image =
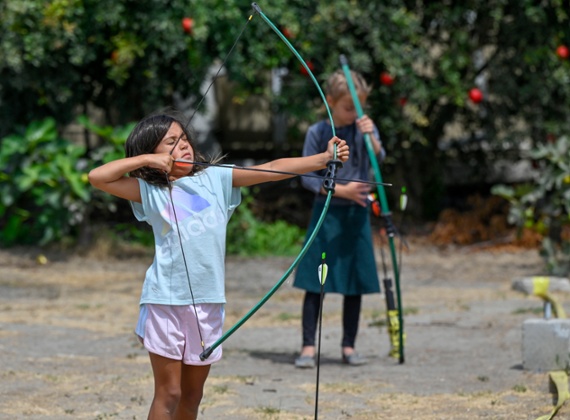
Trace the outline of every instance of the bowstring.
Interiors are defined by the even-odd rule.
[[[176,229],[186,273],[196,321],[202,351],[205,351],[205,346],[199,320],[194,296],[186,257],[183,245],[182,237],[180,231],[178,220],[172,193],[173,187],[167,173],[165,174],[169,193],[169,197],[173,212],[174,220],[176,225]],[[229,51],[226,55],[201,98],[190,117],[184,126],[182,132],[175,142],[169,153],[171,157],[180,140],[185,136],[185,135],[191,122],[205,99],[209,91],[215,82],[221,71],[225,65],[240,39],[249,23],[253,19],[253,14],[251,14],[242,28]],[[172,299],[172,289],[170,292]]]
[[[192,305],[194,312],[201,346],[203,351],[205,350],[205,345],[200,325],[194,296],[190,278],[188,266],[181,235],[176,211],[173,199],[173,186],[167,174],[165,174],[167,179],[170,200],[175,223],[176,225],[176,230],[178,239],[187,277],[189,288],[190,293],[192,301]],[[172,302],[172,288],[170,294],[171,304]]]

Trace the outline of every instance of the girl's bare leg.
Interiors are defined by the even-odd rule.
[[[202,366],[195,366],[185,365],[180,361],[167,358],[149,352],[154,376],[155,388],[153,401],[148,416],[148,420],[195,420],[198,415],[199,405],[203,396],[203,388],[210,370],[210,365]]]
[[[175,412],[174,420],[184,420],[188,419],[193,420],[198,417],[199,406],[203,395],[204,386],[210,370],[210,365],[200,366],[183,365],[182,368],[181,389],[182,391],[180,400]]]
[[[181,394],[181,387],[180,383],[181,379],[183,365],[181,361],[163,357],[153,353],[149,353],[154,376],[154,397],[149,411],[148,420],[169,420],[174,419],[174,414],[180,400]]]

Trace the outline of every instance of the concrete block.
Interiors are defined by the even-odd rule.
[[[541,278],[548,279],[548,292],[559,292],[570,293],[570,279],[562,277],[542,276],[536,276],[534,277],[529,277],[519,278],[513,279],[512,284],[512,289],[517,290],[524,293],[529,295],[534,294],[534,280],[539,277]]]
[[[523,322],[522,333],[522,343],[523,369],[528,370],[542,372],[557,370],[568,370],[570,367],[570,319],[529,319]]]

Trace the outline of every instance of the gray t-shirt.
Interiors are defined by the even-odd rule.
[[[355,123],[350,125],[341,127],[335,127],[336,136],[346,141],[350,148],[350,157],[336,173],[339,178],[364,180],[366,181],[370,180],[370,163],[363,134],[357,128]],[[324,152],[327,148],[328,142],[332,137],[332,130],[329,121],[323,120],[310,126],[306,134],[303,150],[303,156],[308,156]],[[322,186],[322,180],[316,178],[302,177],[301,182],[304,187],[317,195],[317,199],[325,200],[325,196],[319,194]],[[352,201],[340,198],[333,197],[331,204],[344,205],[352,204]],[[383,147],[380,154],[376,156],[380,163],[386,155]],[[320,176],[324,176],[327,170],[322,170],[314,173]],[[374,133],[379,140],[380,136],[376,126],[374,126]],[[339,184],[346,184],[348,181],[335,181]]]

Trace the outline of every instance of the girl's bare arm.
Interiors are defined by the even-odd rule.
[[[334,137],[330,141],[326,152],[321,153],[310,156],[293,158],[283,158],[268,162],[264,164],[253,166],[250,168],[259,169],[299,173],[303,174],[319,170],[326,168],[328,162],[333,158],[334,148],[334,144],[337,144],[337,158],[344,162],[349,158],[349,149],[345,141]],[[251,171],[240,169],[233,169],[233,187],[244,187],[266,182],[276,181],[293,177],[295,175],[290,175],[262,172]]]
[[[125,199],[136,202],[141,202],[140,188],[137,179],[126,176],[126,174],[141,167],[148,166],[170,172],[173,162],[172,157],[167,153],[162,154],[152,154],[142,155],[116,160],[103,165],[90,171],[88,176],[90,182],[94,187],[113,195]]]

